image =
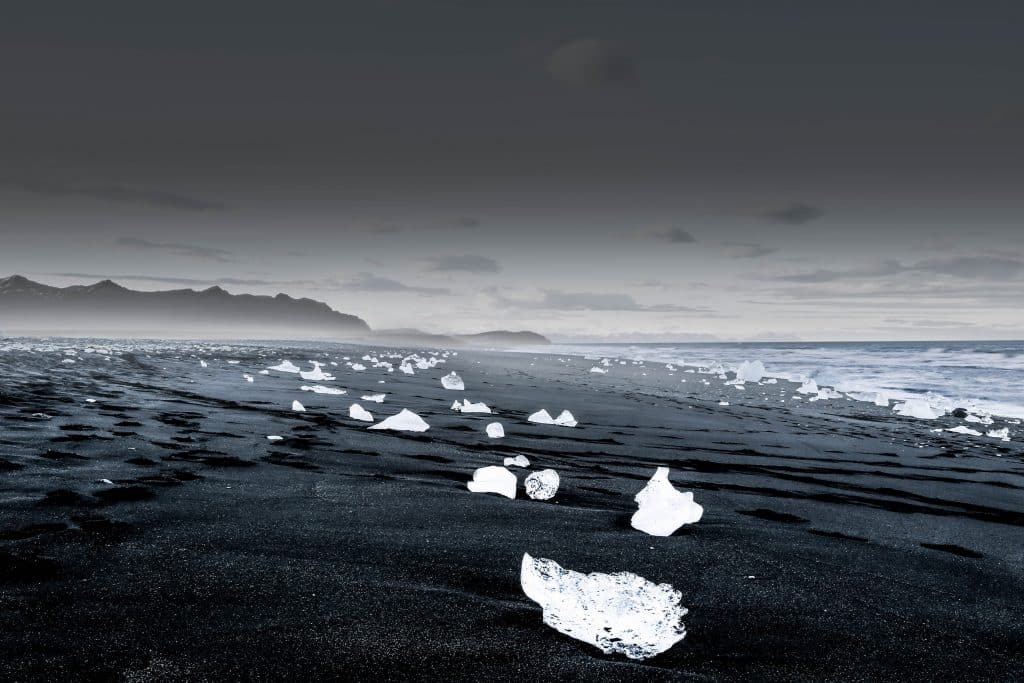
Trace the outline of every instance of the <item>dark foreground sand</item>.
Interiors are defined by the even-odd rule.
[[[412,376],[336,369],[346,396],[304,394],[295,375],[240,377],[284,356],[299,364],[325,350],[207,351],[208,369],[182,351],[125,354],[106,361],[97,353],[63,365],[60,353],[0,353],[0,680],[446,679],[451,680],[1021,680],[1024,675],[1024,469],[1020,445],[929,431],[960,420],[914,421],[873,406],[844,400],[809,404],[791,401],[793,384],[725,388],[717,378],[664,370],[664,366],[614,366],[608,375],[589,374],[591,360],[463,351],[444,365]],[[540,609],[520,592],[518,570],[524,551],[584,572],[627,570],[681,589],[689,636],[666,653],[642,663],[605,655],[542,624]],[[635,494],[659,465],[670,466],[677,489],[692,490],[706,511],[703,521],[668,538],[649,537],[628,527]],[[474,469],[519,453],[560,473],[563,487],[551,503],[468,493],[464,485]],[[365,392],[388,391],[385,404],[362,404],[381,417],[409,407],[432,425],[423,436],[369,431],[345,416],[348,405]],[[574,429],[529,424],[524,417],[540,408],[573,410],[581,425]],[[448,409],[455,397],[488,403],[499,415],[461,415]],[[454,369],[467,381],[464,396],[441,389],[438,377]],[[508,437],[492,442],[482,430],[494,418],[504,423]],[[361,357],[366,350],[346,347],[326,355]],[[296,397],[309,409],[304,415],[288,410]]]

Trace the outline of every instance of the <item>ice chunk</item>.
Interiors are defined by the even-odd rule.
[[[564,410],[553,420],[555,425],[569,427],[575,427],[578,423],[572,413],[568,410]]]
[[[387,394],[381,393],[376,394],[368,394],[361,397],[362,400],[379,403],[383,403],[383,402]]]
[[[403,409],[398,414],[390,416],[379,423],[369,427],[367,429],[421,432],[427,431],[430,427],[420,416],[407,409]]]
[[[807,379],[797,390],[797,392],[803,394],[817,394],[819,390],[818,385],[816,381],[812,379]]]
[[[265,438],[269,441],[274,442],[283,440],[283,437],[278,435],[269,435]]]
[[[450,373],[442,377],[441,382],[443,387],[448,390],[456,390],[461,391],[465,389],[464,383],[461,377],[453,371]]]
[[[695,523],[701,519],[703,512],[703,507],[694,502],[692,492],[681,492],[675,489],[668,478],[669,468],[660,466],[647,484],[634,498],[638,505],[638,509],[631,518],[631,527],[654,536],[669,536],[683,525]]]
[[[901,415],[921,419],[934,419],[941,416],[944,413],[934,408],[924,399],[907,399],[901,403],[897,403],[893,408],[893,411]]]
[[[347,393],[346,390],[319,385],[304,385],[299,388],[303,391],[310,391],[318,394],[339,395],[343,395]]]
[[[1010,442],[1009,432],[1009,428],[1003,428],[1001,429],[991,430],[986,433],[987,438],[988,437],[1000,439],[1005,442]]]
[[[372,422],[374,419],[371,413],[364,409],[357,403],[353,403],[349,409],[349,417],[356,420],[368,422]]]
[[[541,471],[530,474],[525,480],[524,487],[528,496],[533,499],[540,500],[548,500],[554,497],[559,486],[560,481],[557,472],[551,469],[546,469]]]
[[[544,408],[528,416],[528,421],[540,424],[554,424],[554,420],[549,413]]]
[[[503,425],[498,422],[491,422],[486,427],[486,432],[489,438],[501,438],[505,436]]]
[[[505,467],[497,466],[489,466],[480,468],[474,471],[473,478],[467,485],[470,492],[485,493],[496,493],[512,499],[516,496],[517,477]]]
[[[597,366],[595,366],[590,369],[591,374],[592,373],[599,374],[607,374],[608,372],[607,370]]]
[[[760,382],[765,373],[765,368],[763,364],[759,359],[755,361],[745,361],[740,365],[736,371],[736,379],[742,382]]]
[[[529,459],[522,455],[517,455],[516,457],[505,457],[503,463],[505,467],[515,466],[524,468],[529,467],[530,464]]]
[[[357,372],[361,372],[366,370],[366,366],[362,364],[358,363],[355,363],[350,366],[352,370]]]
[[[243,378],[249,383],[253,383],[254,381],[254,377],[253,375],[244,373]]]
[[[975,430],[970,428],[963,425],[960,425],[955,427],[946,429],[945,431],[956,433],[964,435],[977,436],[982,436],[981,432]]]
[[[306,410],[303,405],[299,401],[295,400],[292,404],[292,410],[296,412],[305,412]]]
[[[584,574],[563,568],[554,561],[524,554],[521,569],[521,584],[525,594],[542,607],[544,623],[564,634],[595,646],[606,654],[619,653],[633,659],[646,659],[667,650],[687,635],[682,619],[689,611],[680,604],[682,595],[669,584],[656,584],[629,572]]]
[[[405,374],[410,375],[414,375],[414,369],[410,364],[406,362],[407,363],[403,363],[399,366],[399,370]]]
[[[200,360],[200,364],[202,368],[206,368],[208,367],[208,363],[204,360]]]
[[[264,375],[269,375],[270,371],[271,370],[265,369],[259,371],[259,374]]]
[[[487,405],[481,402],[474,403],[467,400],[456,407],[454,404],[452,408],[463,413],[475,413],[490,414],[491,410]]]
[[[285,359],[279,365],[270,367],[267,370],[297,374],[301,372],[300,368],[291,363],[289,360]]]
[[[298,372],[301,378],[308,381],[330,381],[336,379],[334,376],[324,372],[320,364],[315,362],[313,363],[314,369],[310,371],[304,371]]]

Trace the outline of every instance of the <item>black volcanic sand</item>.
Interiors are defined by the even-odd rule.
[[[174,679],[723,680],[1020,680],[1024,667],[1024,452],[1019,444],[930,431],[961,420],[915,421],[863,402],[794,400],[792,383],[731,388],[714,376],[669,371],[660,365],[614,364],[606,376],[588,373],[592,360],[464,351],[417,375],[333,368],[347,397],[301,393],[298,375],[255,373],[280,359],[358,360],[366,349],[175,346],[65,355],[69,344],[0,352],[0,680]],[[643,662],[605,655],[542,624],[541,611],[519,588],[519,567],[524,551],[580,571],[630,571],[681,590],[689,636],[660,656]],[[669,466],[677,489],[692,490],[706,511],[701,522],[662,539],[629,528],[634,496],[658,466]],[[554,502],[537,501],[521,498],[468,493],[465,484],[474,469],[519,454],[560,473],[562,486]],[[432,425],[425,435],[372,431],[347,418],[347,406],[363,392],[388,392],[385,404],[362,404],[381,417],[409,407]],[[581,424],[575,429],[528,424],[525,416],[540,408],[573,411]],[[455,397],[487,402],[498,415],[462,415],[449,410]],[[463,375],[467,392],[444,391],[438,379],[452,369]],[[504,423],[508,437],[490,441],[482,430],[494,418]],[[303,401],[309,412],[291,412],[292,399]]]

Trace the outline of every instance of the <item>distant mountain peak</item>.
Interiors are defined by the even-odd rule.
[[[233,295],[217,285],[201,291],[186,289],[147,292],[128,289],[108,278],[93,284],[60,288],[39,284],[19,274],[0,279],[0,329],[5,333],[115,336],[192,337],[291,339],[326,338],[338,339],[359,338],[370,333],[368,324],[359,317],[338,312],[321,302],[287,296]]]

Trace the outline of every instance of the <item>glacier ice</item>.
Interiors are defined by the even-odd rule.
[[[591,374],[592,373],[597,374],[607,374],[607,370],[597,366],[595,366],[590,369]]]
[[[382,393],[376,394],[369,394],[361,396],[361,399],[367,401],[379,403],[383,403],[386,396],[386,394]]]
[[[347,393],[346,390],[319,385],[303,385],[299,388],[303,391],[310,391],[318,394],[339,395],[343,395]]]
[[[267,440],[273,442],[280,441],[284,438],[278,435],[269,435],[265,437]]]
[[[453,371],[450,373],[442,377],[441,382],[444,389],[461,391],[465,389],[464,383],[461,377]]]
[[[485,493],[496,493],[512,499],[516,497],[517,476],[503,466],[489,466],[475,469],[473,479],[466,484],[470,492]]]
[[[689,611],[680,604],[682,595],[669,584],[656,584],[629,572],[583,574],[565,569],[552,560],[532,557],[526,552],[521,565],[521,583],[524,593],[542,607],[544,623],[564,634],[595,646],[606,654],[618,653],[632,659],[646,659],[667,650],[687,635],[682,619]]]
[[[292,404],[292,410],[296,412],[305,412],[306,410],[300,401],[294,400]]]
[[[987,437],[1000,439],[1005,442],[1010,442],[1009,428],[1005,428],[999,429],[991,430],[986,433]]]
[[[270,367],[267,370],[297,374],[301,372],[300,368],[291,363],[289,360],[285,359],[279,365]]]
[[[407,409],[403,409],[398,413],[387,418],[375,425],[371,425],[368,429],[377,430],[409,431],[416,432],[423,432],[429,430],[429,425],[417,414]]]
[[[554,420],[554,424],[560,426],[575,427],[578,423],[572,413],[567,410],[563,410]]]
[[[764,376],[765,372],[765,368],[763,364],[759,359],[755,361],[745,361],[736,369],[736,379],[742,382],[759,382]]]
[[[310,371],[300,371],[299,374],[302,379],[309,381],[331,381],[336,379],[334,376],[324,372],[320,364],[321,363],[313,362],[314,368]]]
[[[243,378],[249,383],[253,383],[254,381],[254,376],[250,374],[244,373],[243,374]]]
[[[542,409],[528,416],[528,421],[540,424],[554,424],[554,420],[546,409]]]
[[[453,404],[452,408],[460,412],[465,413],[490,414],[493,411],[483,402],[474,403],[467,400],[467,401],[460,403],[457,401]]]
[[[898,403],[893,407],[893,411],[900,415],[922,419],[935,419],[945,413],[934,408],[924,399],[907,399],[901,403]]]
[[[963,425],[960,425],[955,427],[946,429],[945,431],[956,433],[964,435],[975,436],[982,436],[981,432],[970,428]]]
[[[805,394],[817,394],[819,390],[817,382],[813,379],[808,379],[796,390],[798,393]]]
[[[501,438],[505,436],[503,425],[498,422],[491,422],[486,427],[486,432],[489,438]]]
[[[357,403],[353,403],[349,408],[349,417],[356,420],[368,422],[372,422],[374,419],[371,413],[366,410],[360,405]]]
[[[683,525],[695,523],[701,519],[703,512],[703,507],[694,502],[692,492],[681,492],[675,489],[668,478],[669,468],[659,467],[646,486],[633,498],[638,504],[638,509],[631,518],[631,527],[654,536],[669,536]]]
[[[545,469],[531,474],[524,480],[524,487],[528,496],[532,499],[539,500],[548,500],[554,497],[558,489],[560,481],[559,476],[555,470],[549,469]]]
[[[530,466],[530,460],[521,454],[514,457],[508,457],[504,458],[503,464],[506,468],[511,466],[515,466],[525,468]]]

